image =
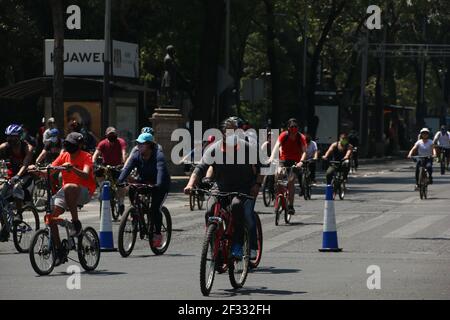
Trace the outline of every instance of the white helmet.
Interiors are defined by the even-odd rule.
[[[425,132],[429,134],[430,132],[428,128],[422,128],[420,132],[420,134],[424,133]]]

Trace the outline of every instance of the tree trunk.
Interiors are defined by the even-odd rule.
[[[54,58],[53,62],[54,66],[53,87],[52,104],[52,115],[55,119],[57,125],[61,130],[64,126],[64,110],[63,112],[64,95],[63,91],[64,87],[64,32],[63,11],[62,0],[50,0],[50,4],[52,11],[52,15],[54,35]]]
[[[205,11],[204,16],[204,26],[200,48],[200,58],[198,80],[195,88],[194,107],[193,115],[195,120],[203,120],[203,128],[209,127],[216,122],[215,114],[217,82],[217,71],[219,63],[221,43],[225,11],[224,1],[208,0],[203,1]]]
[[[276,50],[275,41],[275,27],[274,4],[269,0],[264,0],[265,5],[267,17],[266,42],[267,40],[267,54],[271,76],[271,99],[272,107],[271,113],[272,125],[275,129],[281,125],[280,111],[281,105],[281,82],[279,69]]]

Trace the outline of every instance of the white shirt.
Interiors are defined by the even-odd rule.
[[[442,131],[438,131],[435,136],[433,140],[433,141],[437,141],[437,145],[440,146],[446,147],[450,147],[450,132],[448,132],[447,130],[446,135],[442,135]]]
[[[433,144],[432,140],[428,139],[427,142],[425,142],[421,139],[416,142],[415,146],[417,146],[418,154],[418,156],[424,156],[422,157],[432,156],[433,152],[432,153],[433,148]]]
[[[313,158],[315,153],[318,149],[317,150],[317,145],[315,141],[311,141],[307,146],[306,151],[306,160],[309,160]]]

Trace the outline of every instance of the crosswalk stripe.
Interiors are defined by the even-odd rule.
[[[401,238],[409,236],[422,230],[426,228],[440,220],[445,218],[447,216],[439,215],[432,215],[428,216],[425,216],[417,219],[400,228],[389,233],[382,238]]]
[[[286,232],[272,238],[264,242],[264,250],[270,251],[282,246],[292,241],[319,231],[323,229],[323,225],[308,225],[301,228]],[[337,216],[336,221],[337,219],[337,224],[353,219],[361,215],[346,215],[344,216]]]
[[[439,236],[439,238],[445,238],[450,239],[450,229],[446,231]]]
[[[363,233],[376,228],[385,224],[393,220],[400,218],[400,216],[396,215],[388,214],[384,214],[373,219],[366,221],[363,222],[354,226],[351,226],[351,229],[347,230],[346,231],[345,227],[341,234],[343,238],[349,238],[356,235]]]

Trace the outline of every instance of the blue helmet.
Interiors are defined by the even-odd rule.
[[[21,126],[16,124],[11,124],[6,128],[5,133],[8,136],[19,136],[22,134],[23,130]]]
[[[49,132],[50,136],[53,137],[57,137],[59,134],[59,130],[55,128],[53,130],[52,128]]]
[[[141,133],[148,133],[153,135],[154,132],[152,128],[150,127],[144,127],[141,129]]]

